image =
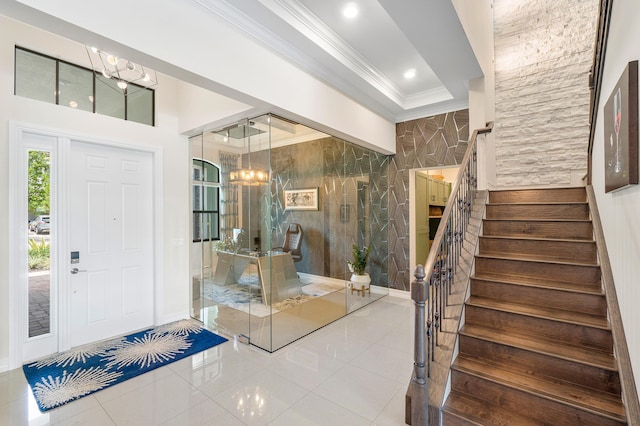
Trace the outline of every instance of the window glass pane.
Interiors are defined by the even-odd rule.
[[[207,162],[208,163],[204,163],[206,179],[204,179],[208,182],[212,182],[219,183],[219,168],[212,164]]]
[[[59,65],[59,104],[65,106],[93,112],[93,73],[89,70],[61,62]]]
[[[202,223],[201,240],[208,240],[219,239],[219,226],[218,221],[219,217],[217,213],[202,213],[201,215]]]
[[[203,179],[202,172],[202,167],[203,162],[202,160],[194,159],[193,162],[193,180],[196,181],[200,181]]]
[[[101,75],[96,75],[96,97],[95,101],[97,113],[123,119],[125,118],[125,99],[123,92],[117,85],[116,79],[108,79]]]
[[[204,210],[209,211],[217,212],[218,208],[218,187],[204,187],[206,196]]]
[[[202,239],[201,230],[201,218],[202,214],[194,212],[193,217],[193,239],[194,241],[198,241]]]
[[[130,85],[131,93],[127,95],[127,120],[149,125],[154,125],[153,114],[153,102],[154,94],[153,90],[147,89],[141,89],[133,85]]]
[[[198,185],[193,185],[193,211],[202,211],[203,209],[202,190],[203,190],[202,186]]]
[[[212,226],[211,231],[211,239],[218,240],[219,238],[219,217],[218,213],[210,213]]]
[[[48,151],[29,151],[28,162],[28,201],[29,221],[28,226],[29,230],[28,265],[29,270],[28,284],[29,338],[50,333],[51,292],[50,271],[50,245],[52,217],[50,213],[51,196],[50,181],[51,156]]]
[[[15,94],[21,96],[52,103],[56,102],[55,92],[56,90],[56,60],[16,48],[15,81]]]

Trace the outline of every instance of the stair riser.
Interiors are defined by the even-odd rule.
[[[523,237],[567,239],[578,240],[593,240],[593,230],[591,222],[587,221],[570,222],[562,221],[508,220],[491,220],[485,219],[483,222],[483,235],[492,236]]]
[[[588,204],[584,203],[574,203],[570,204],[491,204],[486,206],[486,219],[526,219],[533,218],[545,220],[562,219],[589,220],[589,213]]]
[[[536,240],[512,238],[494,238],[486,236],[481,236],[479,242],[479,254],[510,253],[518,255],[547,256],[557,260],[568,261],[574,261],[584,263],[591,263],[595,264],[597,259],[597,250],[594,242],[582,241],[568,241]]]
[[[452,389],[457,391],[471,394],[483,399],[489,403],[494,404],[506,409],[511,410],[536,421],[557,426],[591,425],[595,426],[612,425],[621,425],[622,423],[614,421],[606,417],[597,415],[557,401],[540,397],[536,395],[489,381],[454,369],[452,373]]]
[[[562,322],[549,319],[537,318],[509,312],[505,312],[472,305],[465,305],[465,323],[481,325],[494,328],[498,332],[538,337],[542,339],[559,341],[578,346],[584,346],[609,353],[613,350],[612,337],[610,331],[592,327]]]
[[[493,363],[502,363],[506,367],[531,374],[537,377],[546,376],[554,380],[559,380],[577,384],[601,391],[616,395],[621,395],[620,382],[618,372],[581,363],[510,346],[504,345],[461,334],[459,346],[461,354],[481,360],[485,359]]]
[[[498,275],[506,277],[522,277],[538,279],[542,281],[548,281],[574,283],[583,285],[587,289],[598,289],[601,285],[601,278],[599,266],[590,266],[552,263],[494,258],[476,257],[475,262],[476,274],[480,276],[482,274],[489,274]]]
[[[443,420],[442,424],[449,426],[478,426],[479,424],[475,422],[470,421],[460,417],[454,414],[444,411],[442,417]]]
[[[550,289],[546,288],[523,286],[514,284],[497,282],[472,278],[471,281],[471,295],[501,301],[531,306],[540,306],[574,312],[583,313],[606,318],[607,312],[606,300],[604,295],[599,295]]]
[[[586,202],[586,192],[584,188],[555,188],[553,189],[541,189],[519,190],[493,191],[489,192],[489,203],[543,203],[558,202],[562,203],[575,202]]]

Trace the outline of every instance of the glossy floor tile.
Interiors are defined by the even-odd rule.
[[[366,425],[387,426],[404,424],[404,395],[412,372],[413,308],[411,299],[387,296],[271,354],[252,346],[247,346],[231,338],[228,342],[122,383],[46,413],[41,413],[35,403],[21,369],[0,374],[0,425],[296,425]]]

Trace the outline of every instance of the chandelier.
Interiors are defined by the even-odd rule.
[[[217,133],[224,135],[224,140],[228,142],[229,137],[240,138],[247,142],[247,147],[248,167],[239,168],[230,171],[229,180],[233,184],[248,186],[257,186],[269,184],[270,179],[270,174],[267,170],[259,168],[252,168],[251,163],[251,136],[257,134],[264,133],[252,127],[255,123],[247,119],[234,126],[228,127]]]
[[[250,166],[247,168],[243,168],[232,170],[230,173],[230,179],[231,183],[236,184],[248,186],[255,186],[266,185],[269,181],[269,174],[266,170],[260,169],[255,169]]]
[[[144,89],[151,89],[158,85],[156,72],[141,65],[131,61],[103,51],[95,47],[85,46],[91,65],[92,69],[96,75],[101,74],[107,81],[99,79],[109,87],[120,92],[125,96],[130,95]],[[115,80],[115,85],[109,84],[108,80]]]

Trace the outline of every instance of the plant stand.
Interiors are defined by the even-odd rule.
[[[368,274],[360,275],[352,274],[349,284],[351,291],[352,295],[355,290],[359,294],[364,297],[365,293],[368,291],[371,296],[370,283],[370,278]]]

